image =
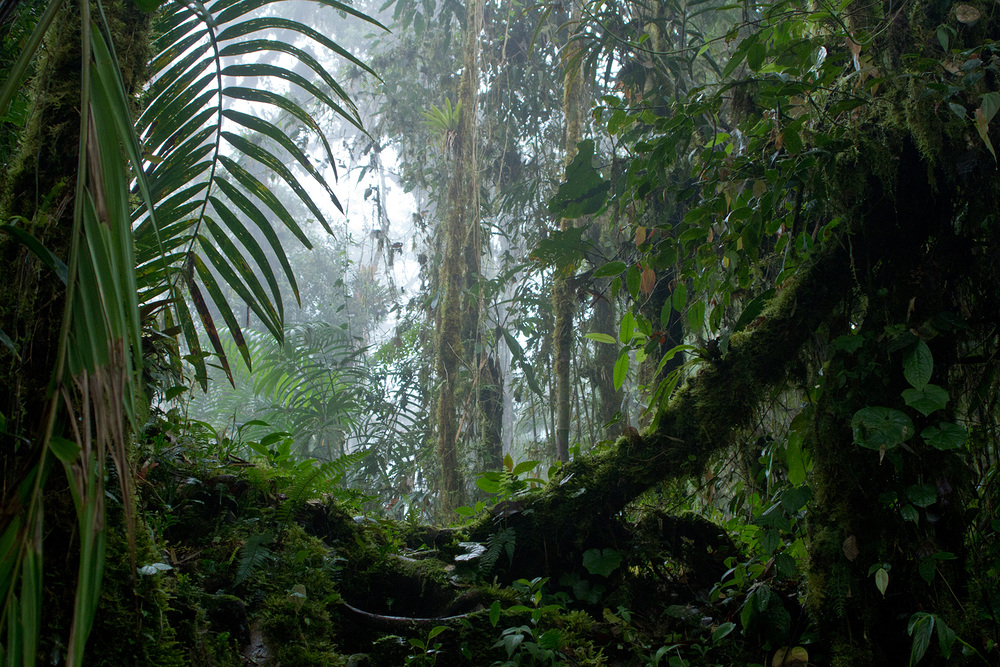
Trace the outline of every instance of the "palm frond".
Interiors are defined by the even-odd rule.
[[[142,302],[175,297],[177,286],[186,284],[195,299],[196,312],[225,368],[229,367],[211,313],[223,319],[248,367],[252,358],[229,300],[238,296],[279,342],[283,337],[284,310],[279,276],[283,276],[296,300],[300,299],[297,283],[276,225],[282,226],[304,246],[311,247],[300,220],[268,187],[271,179],[282,182],[316,222],[332,235],[327,208],[343,209],[324,171],[335,164],[334,155],[315,114],[329,112],[360,129],[360,116],[348,95],[322,62],[336,57],[372,73],[371,69],[318,30],[286,17],[268,15],[276,0],[218,0],[208,3],[169,3],[157,21],[153,81],[145,93],[146,105],[136,125],[143,142],[143,171],[153,202],[134,213],[136,251],[140,274],[138,290]],[[382,28],[375,20],[336,0],[316,0],[317,5],[357,17]],[[196,346],[186,309],[177,311],[190,350]],[[302,127],[323,157],[318,165],[298,135]],[[297,96],[314,100],[319,111],[311,112]],[[325,196],[319,200],[306,181],[312,181]]]

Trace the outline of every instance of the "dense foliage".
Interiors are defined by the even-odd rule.
[[[1000,106],[1000,18],[994,2],[824,3],[601,2],[575,5],[399,0],[377,9],[394,32],[361,36],[341,24],[382,26],[346,3],[319,1],[336,19],[282,13],[284,3],[228,0],[206,4],[23,3],[3,28],[0,241],[0,348],[4,483],[0,543],[3,655],[6,664],[377,664],[761,665],[994,664],[1000,659],[997,328],[1000,219],[994,120]],[[365,191],[355,209],[335,188],[338,175]]]

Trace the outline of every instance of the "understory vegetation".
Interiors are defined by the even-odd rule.
[[[25,0],[0,6],[0,460],[0,656],[6,665],[452,665],[831,666],[1000,665],[1000,360],[1000,182],[995,142],[1000,98],[1000,7],[996,2],[606,1],[526,4],[513,0],[393,0],[384,5],[266,0]]]

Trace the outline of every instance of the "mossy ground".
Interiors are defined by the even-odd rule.
[[[645,664],[662,646],[675,643],[674,654],[690,656],[696,644],[717,665],[747,654],[735,643],[709,644],[710,637],[734,610],[731,599],[715,606],[698,603],[690,587],[655,576],[645,566],[658,550],[657,530],[643,530],[644,552],[607,575],[589,573],[580,563],[568,568],[574,576],[500,583],[502,567],[511,565],[504,554],[491,571],[461,557],[470,552],[463,529],[440,529],[353,516],[355,510],[333,498],[316,499],[290,507],[281,490],[288,481],[280,471],[239,462],[223,465],[214,459],[148,452],[140,462],[139,503],[144,523],[137,527],[139,573],[133,579],[127,545],[116,514],[112,511],[104,589],[90,644],[87,665],[334,665]],[[794,585],[781,600],[795,606]]]

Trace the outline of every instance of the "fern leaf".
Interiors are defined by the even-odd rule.
[[[241,552],[238,568],[233,580],[233,588],[238,587],[251,576],[257,570],[272,558],[272,550],[266,545],[272,543],[273,538],[269,533],[252,535],[244,545]]]

